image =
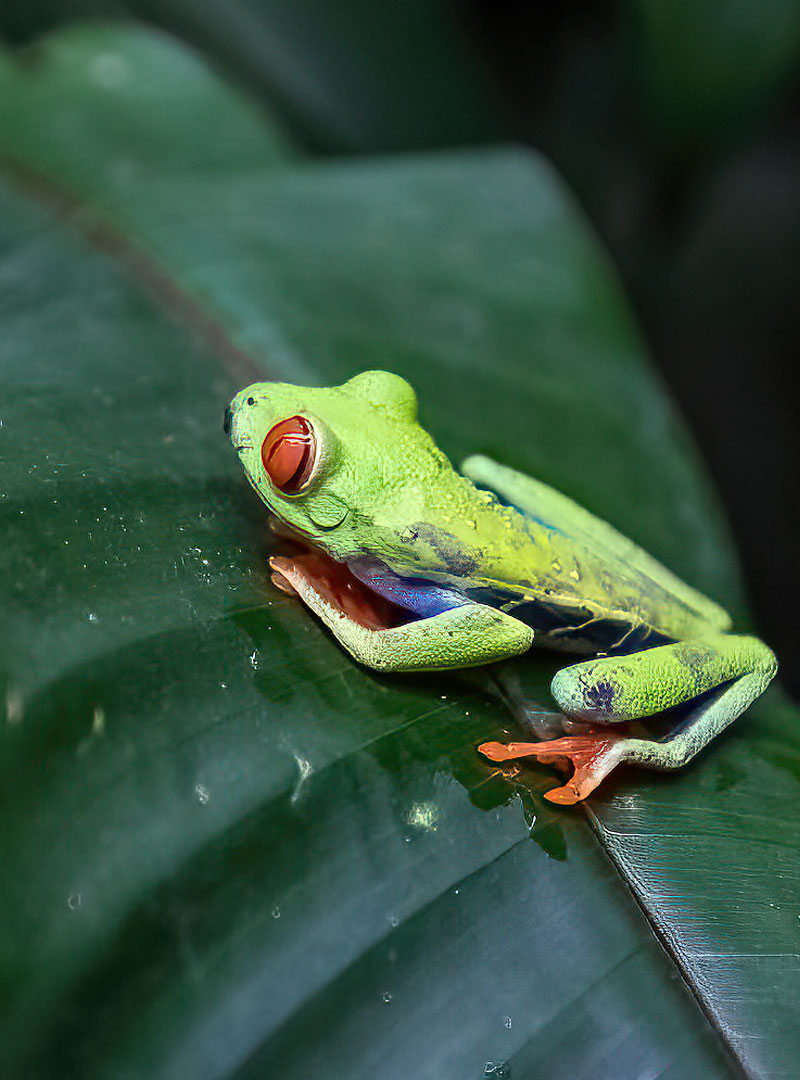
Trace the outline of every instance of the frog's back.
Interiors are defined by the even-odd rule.
[[[624,636],[626,646],[642,647],[665,640],[675,640],[729,629],[732,619],[722,607],[689,585],[613,527],[557,491],[529,477],[513,474],[524,481],[524,510],[511,505],[505,490],[506,506],[498,502],[485,507],[502,522],[503,529],[484,551],[496,551],[500,558],[487,556],[485,586],[496,585],[496,604],[524,618],[540,631],[539,637],[567,647],[605,647]],[[489,459],[469,459],[469,475],[493,488],[479,466]],[[512,473],[492,463],[492,480],[503,479],[502,472]],[[509,530],[509,513],[515,526]]]

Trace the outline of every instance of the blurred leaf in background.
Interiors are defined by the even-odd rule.
[[[759,3],[743,0],[627,0],[639,77],[645,90],[647,116],[655,129],[650,137],[671,147],[673,154],[682,149],[704,157],[729,142],[737,140],[758,122],[782,89],[796,77],[800,51],[800,2],[796,0],[769,0]]]
[[[129,15],[153,22],[191,42],[290,118],[293,128],[312,145],[329,150],[379,150],[461,144],[493,137],[499,100],[490,74],[456,4],[448,0],[409,0],[401,5],[376,4],[368,0],[219,0],[195,3],[190,0],[38,0],[22,4],[12,2],[0,20],[0,28],[12,42],[22,42],[77,14]]]

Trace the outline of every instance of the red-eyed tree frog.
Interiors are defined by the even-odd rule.
[[[759,638],[729,633],[731,619],[721,607],[688,585],[611,526],[544,483],[483,456],[467,457],[458,473],[417,421],[417,400],[408,381],[387,372],[367,371],[334,388],[306,388],[280,383],[254,383],[233,397],[224,421],[249,482],[272,513],[280,531],[301,543],[300,554],[270,559],[274,585],[301,598],[356,660],[378,671],[433,671],[489,664],[523,653],[535,644],[591,656],[556,672],[550,692],[565,716],[592,726],[585,733],[537,742],[484,743],[477,749],[494,762],[525,757],[574,764],[574,776],[547,795],[553,802],[572,803],[585,798],[621,761],[656,769],[680,768],[745,710],[766,688],[778,668],[773,653]],[[679,727],[660,741],[613,732],[615,724],[651,716],[680,705],[689,705]]]

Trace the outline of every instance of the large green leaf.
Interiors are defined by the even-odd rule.
[[[701,468],[645,358],[609,268],[547,166],[527,153],[504,152],[331,166],[291,166],[267,128],[221,162],[209,150],[208,116],[232,111],[222,130],[251,123],[252,113],[207,73],[194,69],[205,109],[147,124],[132,99],[109,124],[111,87],[85,88],[100,56],[133,87],[188,62],[177,49],[114,29],[75,31],[40,48],[37,65],[0,74],[0,141],[9,164],[0,193],[0,251],[4,553],[2,807],[4,848],[1,1070],[14,1077],[335,1077],[638,1076],[793,1075],[797,1058],[798,717],[774,693],[688,771],[666,778],[628,771],[593,802],[590,815],[551,808],[540,797],[553,780],[534,768],[515,790],[478,759],[473,747],[509,723],[499,704],[457,678],[377,678],[352,663],[303,609],[271,590],[265,573],[263,516],[219,430],[229,392],[255,374],[327,384],[372,365],[403,372],[419,387],[424,420],[452,457],[480,448],[541,475],[605,515],[711,594],[742,610],[731,547]],[[129,151],[143,166],[136,183],[108,165]],[[551,661],[530,659],[525,675],[544,694]],[[78,119],[70,137],[48,119],[60,111]]]

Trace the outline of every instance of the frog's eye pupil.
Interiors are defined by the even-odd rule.
[[[302,489],[310,477],[316,458],[316,442],[312,426],[304,417],[294,416],[279,423],[269,430],[262,444],[261,454],[264,468],[271,482],[284,494],[295,494]]]

